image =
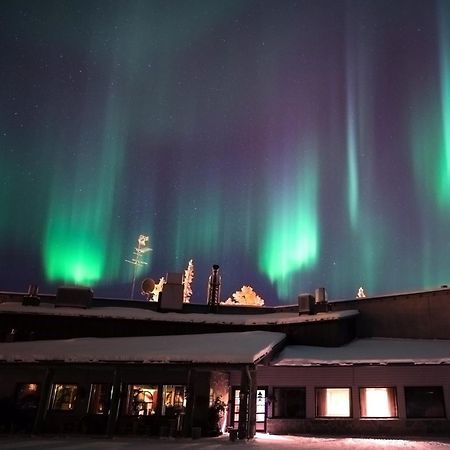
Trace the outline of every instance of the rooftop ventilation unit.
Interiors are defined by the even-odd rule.
[[[313,315],[315,312],[314,308],[315,306],[315,299],[311,294],[307,293],[303,294],[299,294],[298,299],[299,315],[306,314]]]
[[[166,278],[166,282],[160,295],[158,300],[159,302],[158,306],[160,311],[179,311],[183,309],[183,273],[167,273]]]
[[[55,303],[55,307],[67,307],[84,308],[88,308],[91,306],[93,295],[93,290],[87,287],[80,287],[74,286],[72,287],[62,287],[58,288]]]

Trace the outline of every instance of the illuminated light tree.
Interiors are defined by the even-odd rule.
[[[188,263],[188,265],[185,271],[184,272],[184,278],[183,282],[184,286],[183,295],[183,302],[185,303],[189,303],[192,295],[192,284],[194,276],[194,268],[193,261],[191,258]]]
[[[359,298],[365,298],[366,296],[365,292],[364,291],[363,287],[360,287],[358,290],[356,297]]]
[[[159,295],[162,290],[165,283],[166,282],[164,277],[161,277],[158,283],[156,283],[154,288],[152,292],[152,301],[158,301]]]
[[[241,289],[232,294],[232,296],[222,303],[227,304],[237,304],[251,306],[264,306],[264,300],[259,296],[256,293],[251,286],[246,286],[244,285]]]

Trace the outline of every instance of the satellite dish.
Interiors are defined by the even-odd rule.
[[[142,282],[141,286],[141,290],[144,295],[149,295],[154,290],[155,286],[155,282],[153,279],[149,278],[145,278]]]

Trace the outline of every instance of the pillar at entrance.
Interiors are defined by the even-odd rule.
[[[238,438],[241,439],[250,439],[254,437],[256,430],[256,397],[257,393],[256,374],[256,369],[253,367],[247,366],[241,370],[240,402],[239,403],[239,415]]]
[[[46,371],[45,377],[42,383],[40,395],[39,404],[36,414],[35,419],[33,426],[33,433],[36,434],[42,432],[42,428],[44,424],[50,400],[51,392],[52,382],[54,371],[49,367]]]
[[[113,377],[111,406],[106,429],[106,434],[108,437],[112,437],[115,431],[119,413],[121,392],[122,383],[121,382],[121,378],[117,368],[114,371]]]

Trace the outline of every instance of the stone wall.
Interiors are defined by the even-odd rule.
[[[291,434],[300,434],[329,435],[336,436],[340,435],[363,436],[428,436],[432,435],[439,436],[450,436],[449,423],[447,419],[424,419],[420,420],[414,419],[378,419],[374,420],[370,419],[359,420],[351,419],[346,420],[338,419],[272,419],[267,419],[267,432],[271,434],[278,434],[282,435]]]

